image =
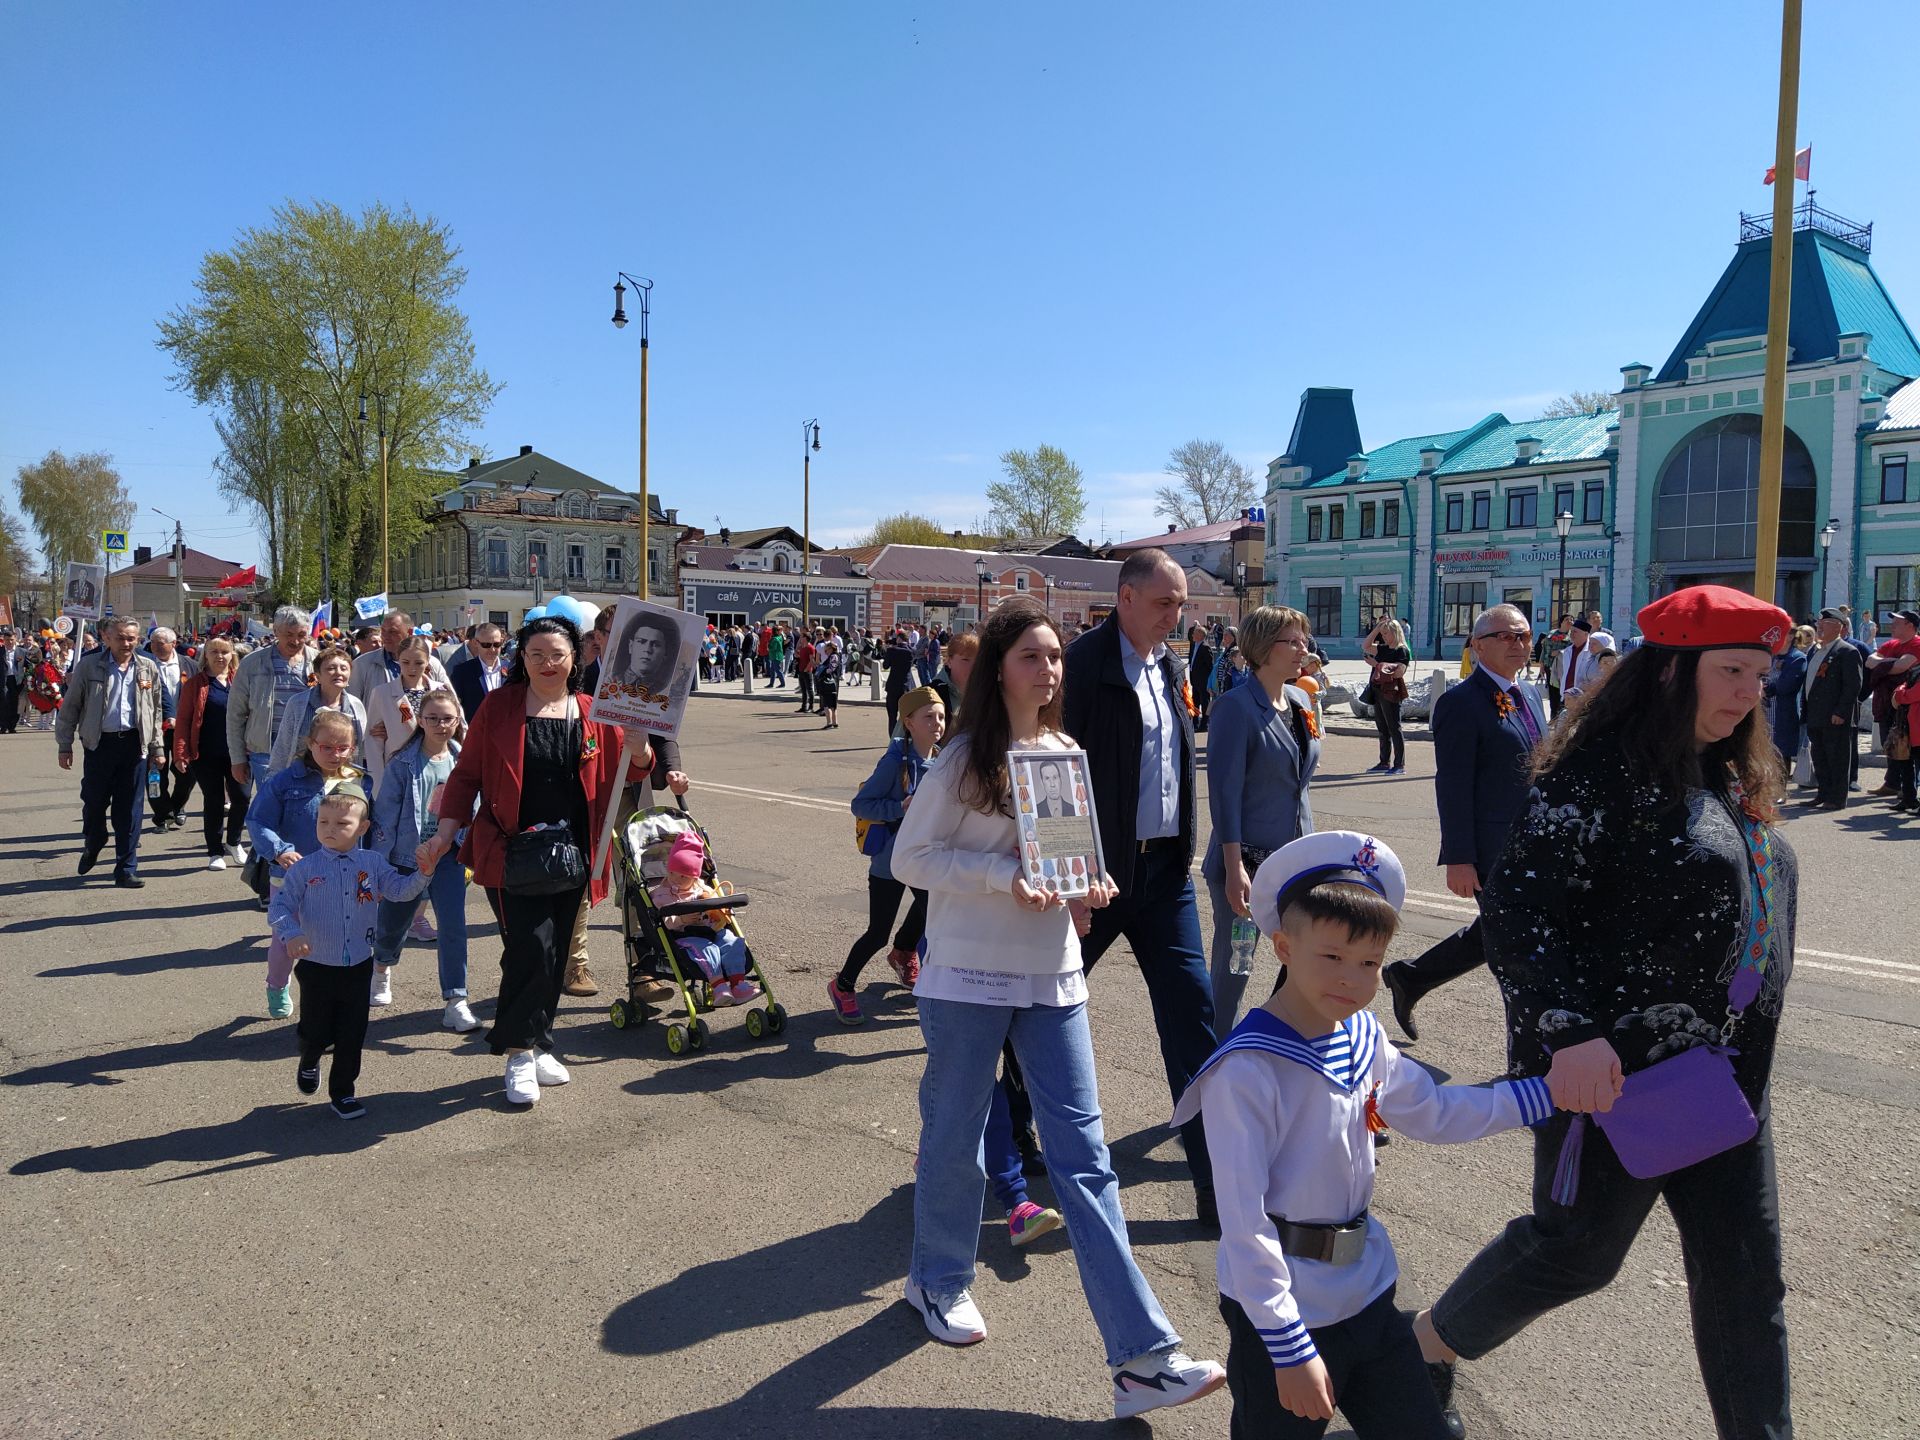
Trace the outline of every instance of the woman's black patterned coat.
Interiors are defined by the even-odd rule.
[[[1678,1051],[1714,1040],[1727,1012],[1727,987],[1746,934],[1746,838],[1727,800],[1714,790],[1673,792],[1631,779],[1619,740],[1603,736],[1569,756],[1538,781],[1482,896],[1489,960],[1506,1002],[1512,1075],[1544,1075],[1555,1050],[1601,1036],[1611,1041],[1629,1074]],[[1775,863],[1770,934],[1773,951],[1764,988],[1737,1025],[1735,1075],[1762,1116],[1784,986],[1791,971],[1795,928],[1797,861],[1777,826],[1769,836]]]

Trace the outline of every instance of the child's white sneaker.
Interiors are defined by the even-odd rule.
[[[1178,1350],[1167,1352],[1151,1352],[1113,1370],[1115,1416],[1124,1419],[1157,1409],[1181,1405],[1211,1393],[1226,1382],[1225,1370],[1215,1362],[1196,1362]]]
[[[539,1084],[536,1076],[535,1061],[532,1052],[521,1051],[510,1054],[507,1059],[505,1073],[505,1093],[509,1103],[522,1106],[533,1104],[539,1097]]]
[[[370,1005],[376,1007],[390,1006],[392,1002],[391,967],[375,964],[370,985]]]
[[[456,997],[448,1002],[442,1018],[442,1027],[457,1033],[466,1033],[478,1028],[481,1023],[473,1013],[466,998]]]
[[[740,1002],[734,991],[733,982],[723,978],[711,983],[712,1004],[717,1008],[734,1006]]]
[[[977,1343],[985,1338],[986,1330],[982,1316],[968,1291],[964,1290],[949,1303],[942,1305],[932,1300],[910,1276],[905,1282],[904,1297],[921,1315],[929,1333],[944,1343],[961,1346]]]
[[[733,982],[732,987],[733,1003],[738,1004],[747,1004],[758,998],[762,993],[760,988],[751,978],[741,977]]]
[[[564,1085],[570,1081],[570,1073],[552,1054],[545,1052],[535,1052],[534,1069],[537,1084],[541,1086],[553,1086]]]

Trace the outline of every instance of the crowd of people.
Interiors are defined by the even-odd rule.
[[[835,1018],[858,1025],[863,967],[884,948],[893,982],[913,992],[927,1053],[907,1299],[938,1340],[976,1344],[988,1329],[971,1292],[985,1191],[991,1183],[1014,1245],[1066,1228],[1124,1417],[1231,1387],[1236,1435],[1318,1436],[1338,1405],[1362,1439],[1463,1434],[1451,1401],[1454,1363],[1486,1355],[1537,1316],[1608,1284],[1654,1203],[1664,1197],[1681,1230],[1707,1396],[1722,1437],[1789,1434],[1779,1222],[1767,1097],[1774,1037],[1792,961],[1797,870],[1780,813],[1803,753],[1819,805],[1845,804],[1855,707],[1867,702],[1889,764],[1880,794],[1911,811],[1920,614],[1894,612],[1891,639],[1861,655],[1845,615],[1828,611],[1810,636],[1774,606],[1717,586],[1692,587],[1647,606],[1633,641],[1617,647],[1596,616],[1569,617],[1537,646],[1528,614],[1501,604],[1475,619],[1464,677],[1433,705],[1435,780],[1446,882],[1478,918],[1417,957],[1386,964],[1405,894],[1404,867],[1381,837],[1316,830],[1310,795],[1322,758],[1325,659],[1302,612],[1261,605],[1230,630],[1182,629],[1185,574],[1164,552],[1140,550],[1123,564],[1111,616],[1069,637],[1033,599],[1012,597],[970,633],[712,628],[701,665],[709,681],[753,667],[832,723],[852,651],[884,672],[889,742],[850,804],[868,871],[869,921],[826,986]],[[687,788],[677,755],[593,720],[590,691],[608,630],[549,614],[508,637],[484,625],[439,647],[397,613],[363,636],[313,635],[305,613],[283,608],[257,648],[109,621],[62,671],[56,731],[63,768],[84,748],[82,875],[115,843],[115,881],[135,888],[144,803],[156,829],[178,828],[197,788],[210,867],[243,864],[268,915],[267,1011],[298,1019],[297,1087],[316,1094],[325,1051],[334,1112],[353,1118],[368,1009],[386,1002],[408,932],[436,940],[446,1028],[478,1029],[468,990],[466,888],[480,885],[502,932],[501,983],[488,1039],[516,1105],[570,1078],[554,1052],[559,995],[593,992],[583,961],[586,902],[606,894],[607,871],[587,858],[611,808],[637,806],[640,786]],[[1096,961],[1123,937],[1145,982],[1199,1226],[1215,1236],[1227,1364],[1189,1358],[1134,1258],[1101,1118],[1086,1003]],[[1449,1144],[1524,1125],[1534,1132],[1534,1200],[1427,1310],[1398,1308],[1392,1247],[1368,1203],[1382,1132]],[[1010,752],[1083,750],[1105,872],[1073,900],[1026,882],[1011,807]],[[1507,1002],[1509,1071],[1492,1087],[1441,1086],[1411,1063],[1365,1008],[1381,984],[1408,1041],[1427,993],[1485,963]],[[1385,620],[1364,641],[1383,773],[1405,769],[1406,635]],[[0,635],[8,698],[60,648]],[[702,896],[697,836],[662,880],[663,903]],[[717,941],[707,960],[716,991],[756,987]],[[1708,1116],[1691,1126],[1657,1088],[1678,1078]],[[1265,945],[1274,991],[1240,1018]],[[1212,922],[1203,943],[1193,870],[1197,855]],[[1050,1175],[1057,1211],[1029,1198],[1035,1175]]]

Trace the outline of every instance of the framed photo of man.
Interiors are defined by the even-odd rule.
[[[1093,878],[1104,873],[1085,751],[1045,749],[1009,752],[1008,763],[1024,878],[1029,886],[1071,898],[1088,894]]]
[[[79,619],[97,621],[101,619],[105,592],[105,566],[71,561],[66,565],[62,613]]]
[[[704,616],[628,597],[617,602],[601,664],[600,680],[594,697],[594,718],[668,738],[676,736],[681,726],[705,629]]]

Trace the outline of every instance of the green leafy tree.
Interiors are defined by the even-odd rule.
[[[103,556],[101,531],[131,527],[137,508],[107,454],[92,452],[68,456],[56,448],[39,461],[18,468],[16,480],[21,508],[36,532],[53,581],[57,585],[68,562],[99,563]]]
[[[467,318],[455,301],[466,279],[448,226],[376,203],[355,218],[334,205],[288,203],[274,210],[272,225],[243,232],[233,248],[204,256],[193,300],[160,321],[158,343],[175,361],[174,384],[218,413],[223,445],[218,467],[225,493],[251,508],[267,533],[276,591],[309,599],[318,592],[321,526],[326,529],[336,594],[365,594],[378,587],[381,578],[379,435],[388,446],[390,555],[407,552],[499,388],[477,364]]]
[[[1008,479],[988,485],[986,493],[991,510],[988,522],[1002,535],[1016,539],[1076,533],[1086,512],[1082,471],[1058,447],[1042,444],[1031,452],[1015,449],[1004,452],[999,458]]]
[[[944,530],[938,522],[928,517],[908,512],[880,518],[860,544],[864,546],[891,544],[906,544],[955,548],[978,548],[988,537]]]
[[[1155,512],[1185,529],[1229,519],[1254,503],[1256,496],[1253,472],[1218,442],[1194,439],[1174,449],[1163,469],[1176,482],[1157,490]]]
[[[34,571],[32,555],[25,539],[25,528],[9,509],[0,503],[0,595],[12,597],[23,590]]]

